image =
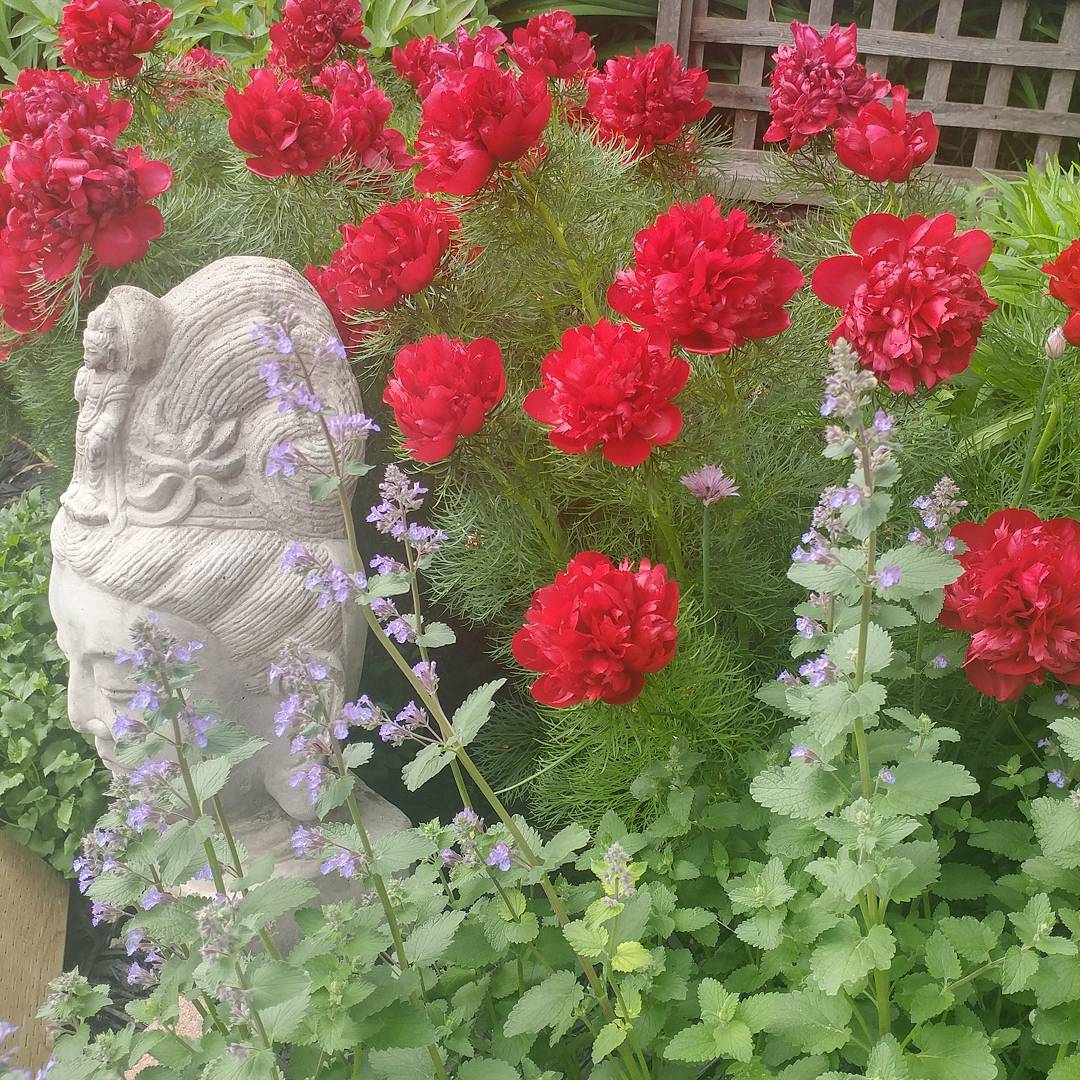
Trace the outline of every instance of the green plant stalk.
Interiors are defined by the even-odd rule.
[[[521,169],[514,174],[521,186],[531,197],[533,207],[555,242],[569,273],[578,287],[581,300],[581,308],[593,325],[600,320],[600,311],[581,265],[571,249],[565,237],[565,228],[541,197],[537,186],[526,176]]]
[[[702,608],[708,615],[710,596],[711,556],[711,507],[703,503],[702,516]]]
[[[1028,438],[1024,464],[1015,502],[1017,507],[1024,507],[1029,494],[1044,408],[1050,385],[1053,377],[1055,360],[1047,357],[1043,380],[1037,397]]]
[[[390,640],[367,604],[362,607],[367,626],[402,673],[418,698],[423,701],[438,723],[444,740],[453,740],[453,729],[438,699],[423,686],[404,657]],[[451,743],[455,755],[510,832],[522,853],[534,867],[540,861],[505,807],[495,794],[463,747]],[[362,572],[363,562],[359,554],[355,526],[345,488],[345,475],[325,418],[317,414],[339,481],[337,492],[354,571]],[[595,969],[587,957],[577,956],[596,999],[609,1022],[616,1019]],[[561,927],[571,920],[545,871],[541,876],[541,886]],[[347,803],[362,840],[365,836],[355,798],[350,794]],[[379,894],[392,927],[397,924],[384,883]],[[632,1078],[638,1070],[628,1052],[624,1057],[624,1064],[629,1060],[627,1071]],[[435,1066],[441,1077],[447,1077],[440,1058]],[[439,1056],[434,1047],[428,1047],[434,1064]],[[305,366],[305,377],[311,392],[315,392]],[[340,756],[340,748],[335,748],[340,770],[344,763]],[[399,957],[407,965],[402,944]]]
[[[423,634],[423,619],[417,569],[417,561],[407,537],[403,541],[406,555],[407,567],[409,572],[416,630],[418,638]],[[451,771],[460,797],[464,807],[471,808],[471,802],[457,760],[451,762]],[[427,647],[418,643],[418,648],[422,661],[427,662],[429,658]]]
[[[489,467],[508,497],[522,509],[544,541],[556,564],[561,565],[568,561],[568,554],[565,539],[560,539],[544,516],[531,501],[517,490],[502,471],[492,463]]]
[[[1051,405],[1049,414],[1041,436],[1033,457],[1031,483],[1037,482],[1040,473],[1042,462],[1057,426],[1061,410],[1061,399],[1055,398]]]
[[[655,462],[649,461],[644,470],[650,513],[664,541],[676,580],[681,583],[685,581],[685,568],[683,560],[681,544],[669,516],[660,488],[661,479],[658,466]]]
[[[853,687],[857,691],[864,683],[870,622],[872,621],[873,587],[877,550],[877,529],[872,529],[865,544],[866,559]],[[874,970],[874,996],[878,1017],[879,1035],[883,1037],[891,1032],[891,1021],[889,1004],[890,990],[887,973],[879,969]],[[858,759],[861,786],[864,799],[869,799],[873,792],[865,730],[862,718],[857,716],[854,723],[854,738]],[[882,922],[883,916],[876,889],[871,882],[865,889],[867,929]],[[858,440],[862,453],[864,483],[872,496],[874,488],[869,452],[865,431],[860,422]]]
[[[922,657],[924,626],[923,620],[917,617],[917,624],[915,650],[915,669],[913,682],[912,705],[912,712],[916,717],[920,715],[922,682]]]
[[[368,876],[374,885],[390,930],[399,965],[403,972],[410,968],[405,949],[403,937],[386,884],[381,874],[374,871],[374,853],[370,838],[364,826],[359,806],[351,790],[345,801],[353,824],[357,831],[369,869]],[[449,1079],[437,1048],[434,1044],[428,1044],[426,1048],[438,1076],[443,1080]],[[332,740],[335,764],[340,776],[344,778],[350,775],[337,739]],[[420,1007],[420,1000],[414,991],[411,995],[413,1006]]]

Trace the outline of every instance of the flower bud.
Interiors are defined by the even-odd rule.
[[[1055,360],[1060,359],[1063,355],[1068,344],[1062,327],[1057,327],[1048,336],[1045,346],[1045,354],[1048,359]]]

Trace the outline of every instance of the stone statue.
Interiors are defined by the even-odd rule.
[[[322,657],[344,694],[354,692],[363,655],[364,629],[360,611],[338,605],[323,607],[278,567],[286,545],[297,538],[338,564],[349,560],[338,500],[312,501],[305,477],[266,476],[267,457],[273,445],[293,441],[317,465],[329,457],[307,414],[281,413],[258,374],[267,352],[253,337],[253,327],[291,308],[299,324],[293,335],[298,350],[313,357],[337,340],[330,314],[302,276],[282,261],[238,256],[214,262],[159,298],[137,288],[119,285],[89,317],[84,335],[84,361],[74,384],[79,407],[74,473],[52,528],[53,566],[49,598],[61,648],[70,661],[69,712],[73,728],[92,737],[104,763],[120,770],[110,721],[127,705],[134,689],[113,657],[130,644],[129,630],[136,619],[152,612],[180,639],[202,641],[200,695],[269,745],[236,769],[222,796],[237,835],[252,854],[273,853],[281,871],[312,876],[318,865],[294,860],[289,838],[296,823],[315,818],[304,789],[287,783],[294,767],[286,740],[276,737],[272,724],[280,697],[266,673],[286,640],[302,640]],[[328,412],[355,413],[361,408],[358,388],[344,360],[322,356],[314,386]],[[378,835],[409,824],[402,814],[361,784],[357,791],[369,830]]]

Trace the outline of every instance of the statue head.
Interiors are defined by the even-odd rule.
[[[330,314],[303,277],[283,262],[247,257],[216,261],[160,298],[133,287],[116,287],[86,321],[84,361],[75,381],[79,412],[74,473],[53,526],[50,600],[60,646],[70,660],[69,711],[74,728],[92,737],[105,763],[118,768],[111,722],[134,692],[114,654],[128,646],[133,621],[152,612],[181,639],[202,641],[200,697],[214,700],[222,712],[270,744],[238,770],[225,795],[232,801],[272,797],[291,817],[311,817],[304,793],[288,787],[289,747],[272,733],[278,693],[268,685],[267,670],[285,642],[299,639],[323,657],[343,692],[357,677],[362,656],[362,622],[340,605],[322,606],[278,567],[285,547],[297,538],[332,562],[345,563],[347,547],[338,501],[313,501],[305,478],[266,477],[267,458],[273,446],[292,441],[314,465],[329,466],[329,454],[310,415],[278,411],[258,373],[266,351],[253,337],[253,327],[291,310],[295,346],[313,368],[315,389],[328,412],[356,413],[361,405],[356,383],[345,361],[327,351],[337,340]]]

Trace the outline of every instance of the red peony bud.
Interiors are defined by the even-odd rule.
[[[851,123],[838,128],[835,134],[835,150],[840,161],[850,170],[875,182],[905,182],[915,168],[929,161],[937,148],[939,132],[929,111],[910,116],[906,110],[908,94],[906,87],[894,85],[892,93],[893,101],[891,109],[876,101],[863,106]]]

